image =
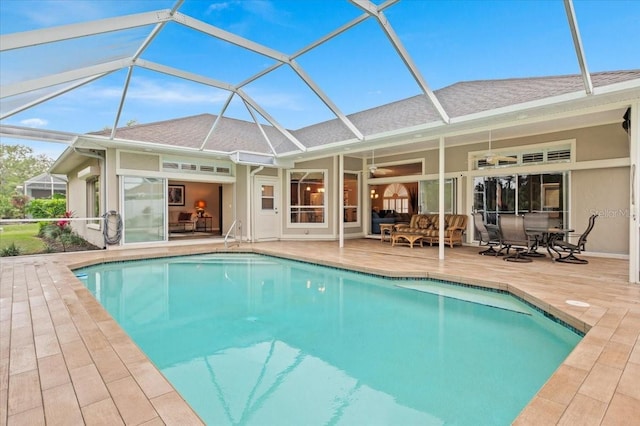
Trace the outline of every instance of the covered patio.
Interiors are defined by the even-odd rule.
[[[111,250],[95,252],[4,258],[0,265],[1,340],[0,367],[1,374],[0,403],[7,415],[2,424],[140,424],[151,422],[170,424],[201,424],[200,420],[146,357],[82,285],[70,269],[99,262],[226,251],[219,242],[176,242],[162,247]],[[347,240],[341,249],[336,242],[272,242],[244,244],[231,250],[257,252],[394,277],[408,276],[429,277],[506,290],[548,312],[560,320],[586,333],[585,337],[517,418],[515,424],[624,424],[640,416],[640,294],[638,286],[628,283],[628,260],[591,257],[588,265],[559,264],[545,258],[528,264],[510,264],[498,258],[479,256],[477,245],[452,248],[445,260],[438,260],[438,248],[392,247],[373,239]]]

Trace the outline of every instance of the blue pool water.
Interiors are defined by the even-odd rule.
[[[259,255],[215,254],[99,265],[75,271],[80,279],[208,424],[305,425],[479,425],[509,425],[582,337],[510,295],[424,280],[394,280]]]

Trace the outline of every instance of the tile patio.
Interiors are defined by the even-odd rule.
[[[106,261],[225,251],[219,241],[192,240],[155,247],[18,257],[0,259],[0,425],[78,424],[179,425],[201,424],[201,420],[76,278],[70,269]],[[377,240],[346,240],[342,249],[334,242],[287,242],[245,243],[231,250],[247,250],[392,276],[418,276],[444,279],[508,290],[588,333],[513,423],[519,425],[625,425],[640,419],[640,287],[627,282],[628,264],[626,260],[591,257],[588,265],[557,264],[547,259],[537,259],[527,264],[512,264],[497,258],[479,256],[477,246],[446,248],[446,260],[438,261],[438,247],[395,247]],[[570,306],[567,299],[588,302],[588,307]]]

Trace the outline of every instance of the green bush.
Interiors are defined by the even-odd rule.
[[[32,199],[27,205],[25,209],[26,213],[30,214],[34,218],[38,219],[43,218],[49,218],[64,217],[66,210],[66,198],[55,197],[52,199]]]
[[[8,246],[1,249],[0,250],[0,257],[17,256],[21,255],[21,249],[13,242]]]
[[[11,197],[0,194],[0,218],[12,219],[17,217],[19,212],[15,208],[11,202]]]

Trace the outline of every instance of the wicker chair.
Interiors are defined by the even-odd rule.
[[[524,217],[520,215],[510,215],[500,215],[499,220],[499,225],[501,240],[501,251],[506,249],[506,254],[503,260],[515,262],[531,262],[533,259],[524,255],[530,248],[532,244],[530,235],[526,233],[524,222]],[[508,254],[512,248],[516,252],[513,254]]]

